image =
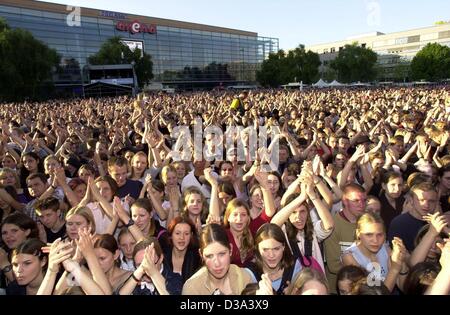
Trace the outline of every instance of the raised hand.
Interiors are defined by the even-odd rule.
[[[209,214],[206,220],[206,223],[207,225],[212,224],[217,224],[221,225],[222,224],[221,221],[220,217]]]
[[[50,250],[48,260],[48,270],[52,272],[57,273],[59,270],[59,265],[63,262],[71,257],[73,252],[73,247],[71,243],[63,243],[59,237],[58,239],[54,241],[50,247]]]
[[[355,152],[354,153],[351,157],[350,160],[351,162],[355,163],[357,162],[364,157],[365,151],[365,149],[363,145],[358,145]]]
[[[121,201],[119,197],[115,196],[113,200],[113,211],[117,214],[119,218],[124,224],[128,224],[130,220],[130,217],[123,207]]]
[[[212,174],[212,168],[209,167],[204,169],[204,176],[205,178],[211,186],[216,186],[218,185],[218,181],[217,180]]]
[[[438,212],[436,212],[436,213],[423,216],[423,219],[430,224],[430,232],[437,236],[438,235],[442,232],[447,225],[446,217]]]
[[[400,238],[396,237],[392,240],[392,246],[391,261],[394,267],[401,269],[402,265],[406,258],[408,254],[408,252],[403,242]]]
[[[95,255],[94,250],[94,246],[93,237],[92,233],[91,235],[88,228],[81,228],[83,229],[79,229],[78,234],[79,234],[79,238],[76,242],[77,247],[85,258],[90,255]]]

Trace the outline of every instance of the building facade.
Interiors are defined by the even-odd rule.
[[[330,61],[337,57],[340,50],[347,44],[351,44],[355,42],[364,47],[370,48],[379,55],[377,62],[380,69],[379,80],[402,80],[406,79],[407,72],[402,71],[402,65],[411,61],[418,51],[419,51],[429,43],[438,43],[442,45],[450,46],[450,23],[445,23],[440,25],[387,34],[376,32],[348,38],[346,40],[309,46],[305,48],[319,54],[322,64],[320,68],[320,73],[324,75],[328,72]]]
[[[168,86],[185,89],[233,85],[256,81],[256,71],[264,59],[272,52],[278,51],[279,45],[277,38],[260,37],[257,33],[179,21],[85,8],[27,0],[1,0],[0,5],[0,16],[4,18],[11,28],[22,28],[31,31],[32,35],[60,53],[63,72],[54,76],[55,84],[61,86],[79,84],[82,79],[82,70],[87,64],[87,58],[98,52],[102,44],[111,37],[118,36],[131,48],[137,47],[152,56],[154,80]]]

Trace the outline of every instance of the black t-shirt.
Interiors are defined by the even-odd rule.
[[[449,195],[445,195],[441,196],[440,201],[441,209],[442,207],[442,212],[449,212],[450,210],[450,193]]]
[[[407,250],[410,252],[414,249],[414,241],[419,231],[426,223],[425,221],[419,220],[414,217],[408,213],[404,213],[394,218],[391,223],[389,228],[388,235],[389,246],[394,237],[399,237],[403,242]]]
[[[59,231],[56,232],[56,233],[44,226],[47,238],[47,242],[49,243],[53,243],[56,239],[60,238],[63,239],[66,235],[66,225],[64,224]]]
[[[143,185],[140,181],[138,181],[127,179],[126,184],[119,188],[117,192],[117,196],[122,199],[123,198],[124,198],[129,194],[132,198],[136,199],[135,200],[139,198],[139,195]]]
[[[18,285],[17,281],[12,281],[14,282],[9,283],[7,287],[6,288],[6,295],[26,295],[26,286],[22,286]]]

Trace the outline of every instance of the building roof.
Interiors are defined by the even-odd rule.
[[[238,35],[249,36],[254,37],[259,35],[255,32],[252,32],[227,28],[194,23],[180,21],[160,18],[137,15],[120,12],[116,15],[125,15],[127,20],[131,21],[136,20],[145,23],[171,27],[214,32],[220,32]],[[2,0],[0,5],[17,7],[29,9],[46,11],[64,14],[68,14],[69,11],[66,10],[67,5],[44,2],[42,1],[22,0]],[[103,15],[102,12],[117,13],[106,10],[101,10],[81,7],[81,13],[82,17],[88,17],[105,19],[122,20],[124,19],[117,19]],[[124,2],[124,7],[126,7],[126,3]]]

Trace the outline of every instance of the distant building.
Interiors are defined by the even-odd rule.
[[[313,45],[306,47],[306,49],[318,53],[322,63],[319,70],[320,73],[326,73],[329,66],[330,61],[337,57],[340,50],[347,44],[351,44],[357,42],[359,46],[370,48],[378,54],[378,64],[382,70],[379,77],[381,81],[397,79],[396,67],[402,62],[410,62],[417,52],[429,43],[438,43],[442,45],[450,46],[450,22],[443,23],[441,22],[433,26],[386,34],[380,32],[376,32],[350,37],[345,40],[335,42]]]
[[[277,38],[260,37],[258,33],[221,27],[115,12],[80,7],[27,0],[0,0],[0,17],[4,18],[11,28],[21,28],[30,31],[35,37],[56,50],[62,57],[62,65],[66,72],[55,74],[54,79],[57,86],[66,86],[70,89],[79,90],[82,70],[86,64],[88,57],[96,53],[104,42],[114,36],[120,36],[124,44],[128,45],[130,49],[139,48],[152,56],[154,80],[169,87],[184,89],[206,88],[242,84],[249,84],[256,81],[256,72],[269,53],[276,53],[279,48],[279,42]],[[127,2],[123,1],[123,7],[127,9]],[[148,5],[143,0],[142,5]]]

